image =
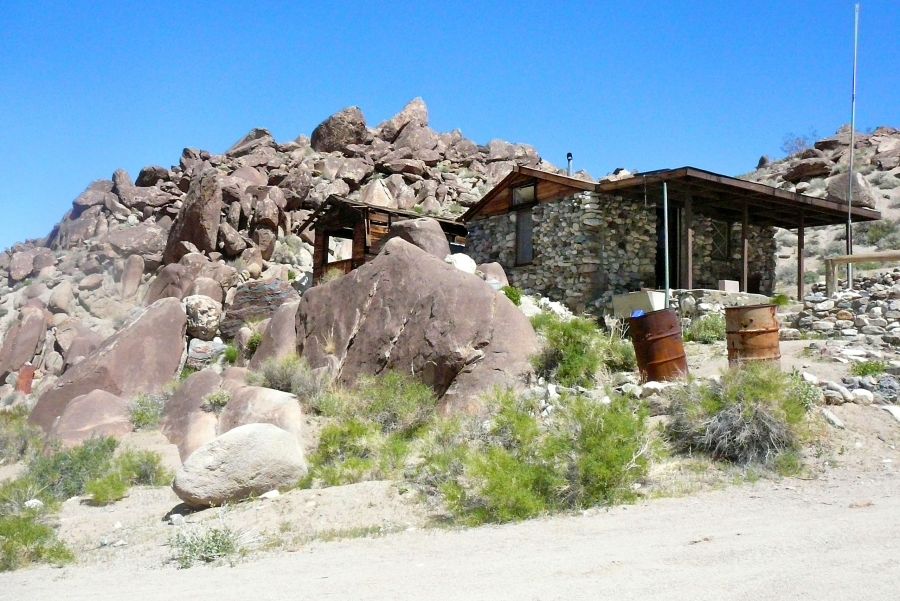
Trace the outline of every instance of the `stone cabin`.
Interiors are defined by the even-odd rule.
[[[478,263],[499,262],[506,270],[510,283],[530,293],[537,293],[565,303],[575,311],[600,310],[608,306],[614,294],[664,287],[664,243],[668,238],[670,287],[675,289],[718,288],[718,280],[738,280],[742,291],[772,295],[775,279],[776,226],[798,231],[798,294],[803,297],[803,244],[805,227],[847,223],[847,205],[815,198],[690,167],[662,170],[595,182],[518,166],[461,217],[468,227],[467,252]],[[880,219],[880,212],[856,206],[852,210],[854,222]],[[664,194],[668,204],[668,220],[664,215]]]

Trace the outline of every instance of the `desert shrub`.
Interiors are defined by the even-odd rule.
[[[601,362],[606,369],[613,371],[634,371],[637,367],[637,363],[634,348],[630,340],[622,337],[613,332],[603,340],[600,346],[601,354]]]
[[[19,515],[0,515],[0,571],[10,571],[36,563],[48,563],[58,565],[68,563],[74,559],[72,552],[57,538],[53,528],[41,522],[39,516],[33,512]]]
[[[344,273],[341,269],[337,268],[329,268],[325,272],[320,279],[320,284],[325,284],[333,281],[338,279],[344,275]]]
[[[306,487],[318,482],[327,486],[400,476],[411,446],[418,431],[431,421],[435,415],[436,397],[429,387],[405,375],[391,372],[381,376],[363,378],[352,388],[331,391],[324,395],[316,409],[323,415],[334,420],[323,428],[317,450],[310,456],[310,473],[302,484]]]
[[[74,448],[63,450],[56,450],[47,454],[34,456],[27,464],[27,477],[50,498],[61,501],[84,493],[86,484],[91,481],[104,476],[110,471],[117,442],[112,437],[95,437]]]
[[[126,496],[130,487],[129,483],[121,472],[116,470],[108,473],[85,484],[85,492],[90,495],[93,503],[97,505],[106,505],[122,499]]]
[[[459,440],[466,429],[456,420],[435,429],[432,444],[425,446],[423,464],[418,468],[419,482],[439,490],[451,511],[465,523],[506,522],[529,518],[548,511],[569,510],[633,499],[633,483],[645,475],[649,464],[645,412],[631,408],[626,400],[617,397],[608,406],[583,396],[563,396],[552,421],[539,419],[534,404],[508,391],[497,391],[491,401],[492,413],[485,432]]]
[[[192,375],[198,371],[196,368],[188,366],[184,366],[179,374],[178,379],[180,383],[188,379]]]
[[[778,307],[786,307],[791,304],[791,300],[789,296],[783,293],[779,293],[770,298],[770,302]]]
[[[543,349],[533,360],[534,368],[539,375],[548,379],[553,379],[566,386],[590,386],[594,383],[597,372],[601,364],[601,353],[599,347],[599,341],[602,336],[597,326],[593,321],[583,318],[575,318],[565,321],[553,314],[544,312],[532,318],[532,323],[536,331],[543,335],[545,340]]]
[[[240,538],[239,534],[231,528],[224,526],[192,530],[181,529],[170,539],[169,544],[172,550],[172,558],[181,569],[189,568],[197,562],[210,563],[236,555],[241,551]]]
[[[675,389],[672,408],[673,417],[668,429],[669,437],[676,449],[684,451],[704,451],[715,457],[744,465],[752,463],[771,465],[780,453],[796,450],[800,442],[810,405],[817,396],[817,392],[796,374],[785,374],[776,365],[766,362],[753,362],[741,367],[732,368],[724,372],[720,382],[692,383]]]
[[[161,465],[161,458],[157,452],[128,449],[116,456],[111,464],[107,473],[85,484],[85,492],[91,495],[93,503],[100,505],[105,505],[119,500],[125,497],[132,485],[164,486],[169,484],[173,475]]]
[[[784,135],[781,147],[782,152],[788,157],[798,154],[803,151],[812,148],[817,137],[816,131],[811,131],[804,135],[800,135],[790,132]]]
[[[208,412],[217,413],[221,412],[230,401],[231,399],[231,393],[223,388],[204,396],[201,406],[202,409]]]
[[[129,408],[130,419],[135,429],[140,430],[149,430],[157,428],[162,418],[166,399],[165,395],[154,395],[141,393],[134,398]]]
[[[22,407],[6,412],[0,412],[0,463],[7,462],[15,462],[40,449],[43,444],[43,439],[39,429],[29,424],[27,420],[28,414],[26,408]]]
[[[684,334],[684,340],[698,342],[704,344],[710,344],[717,341],[725,340],[726,332],[726,327],[724,315],[714,314],[709,314],[704,316],[693,319]]]
[[[507,285],[501,289],[510,301],[517,306],[521,305],[522,292],[519,288],[512,286]]]
[[[259,331],[254,331],[249,338],[245,346],[245,349],[248,356],[252,357],[255,353],[262,341],[263,334]]]
[[[803,469],[803,464],[801,454],[794,450],[789,450],[781,453],[776,456],[773,463],[773,467],[778,474],[786,477],[795,476],[801,473]]]
[[[882,374],[888,369],[889,365],[887,362],[878,360],[869,360],[855,363],[851,366],[851,373],[856,376],[872,376]]]
[[[307,362],[294,353],[285,357],[268,359],[262,365],[259,371],[251,373],[249,380],[252,384],[292,393],[308,406],[315,409],[322,395],[327,391],[328,385],[327,376],[310,368]]]
[[[223,353],[224,360],[229,364],[234,365],[237,361],[240,355],[239,350],[232,344],[228,344]]]

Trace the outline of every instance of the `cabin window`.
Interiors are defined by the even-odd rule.
[[[531,204],[536,201],[536,184],[532,183],[527,185],[517,187],[512,189],[512,206],[518,206]]]
[[[712,221],[712,239],[711,258],[717,260],[728,260],[731,258],[732,246],[732,225],[723,221]]]
[[[532,211],[528,209],[516,212],[516,264],[521,265],[530,264],[533,259],[533,226]]]

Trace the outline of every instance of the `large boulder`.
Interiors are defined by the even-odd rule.
[[[216,248],[221,213],[224,206],[219,171],[210,167],[192,178],[189,191],[170,231],[163,256],[163,261],[168,264],[178,261],[184,255],[182,242],[189,242],[202,252],[213,252]]]
[[[180,301],[173,299],[162,299],[149,307],[134,320],[105,341],[98,349],[67,370],[52,387],[42,394],[30,416],[30,421],[48,431],[72,399],[98,389],[126,398],[140,392],[154,393],[160,390],[178,374],[185,348],[186,316]]]
[[[449,242],[440,225],[436,220],[425,217],[394,222],[391,226],[386,241],[395,238],[400,238],[414,245],[428,253],[440,259],[444,259],[450,252]]]
[[[12,254],[8,271],[9,273],[9,279],[15,282],[22,281],[31,275],[34,267],[34,260],[36,253],[34,250],[30,249],[16,252]]]
[[[861,206],[869,208],[875,208],[875,193],[872,187],[862,175],[858,172],[854,172],[853,189],[853,206],[857,207]],[[826,200],[837,202],[843,204],[847,204],[850,176],[848,171],[828,179],[826,187]]]
[[[124,399],[103,390],[96,390],[74,398],[67,404],[60,417],[50,430],[50,436],[61,442],[64,447],[76,446],[93,436],[110,436],[120,440],[134,430],[130,419],[128,403]]]
[[[301,298],[296,317],[297,349],[313,368],[336,366],[335,375],[339,382],[349,384],[364,376],[394,370],[413,375],[433,388],[442,399],[441,406],[444,411],[478,412],[483,408],[479,396],[497,386],[519,386],[531,369],[530,358],[537,350],[536,336],[527,318],[501,293],[496,292],[479,277],[461,271],[398,237],[387,243],[376,258],[345,276],[308,290]]]
[[[107,242],[123,256],[135,254],[142,255],[153,255],[161,253],[165,248],[167,241],[167,234],[164,229],[152,222],[144,222],[134,226],[121,226],[110,230],[107,236]]]
[[[223,338],[227,340],[233,338],[242,325],[251,320],[260,320],[270,318],[277,308],[286,303],[293,302],[299,299],[299,294],[288,282],[277,279],[268,279],[247,282],[239,286],[236,291],[232,302],[220,324],[220,328]]]
[[[165,405],[164,413],[161,425],[161,431],[171,443],[177,446],[182,460],[186,459],[197,449],[216,438],[218,418],[215,413],[208,411],[203,407],[205,397],[219,390],[223,378],[212,369],[204,369],[189,376],[178,388]]]
[[[818,157],[803,159],[791,165],[788,170],[783,176],[785,180],[794,183],[816,177],[827,176],[835,165],[830,159]]]
[[[341,151],[351,144],[358,144],[365,141],[367,134],[366,124],[364,116],[360,109],[354,106],[346,108],[328,118],[316,127],[311,136],[311,145],[314,150],[321,152],[330,152]]]
[[[289,302],[282,305],[275,310],[264,331],[259,345],[248,365],[250,369],[259,369],[266,360],[284,357],[296,352],[295,320],[297,309],[297,302]]]
[[[255,423],[241,426],[227,432],[194,452],[176,474],[173,486],[175,493],[190,507],[210,507],[243,500],[272,490],[292,487],[308,472],[302,448],[295,435],[271,424]]]
[[[18,371],[24,364],[31,361],[39,350],[43,348],[47,327],[46,317],[43,310],[33,307],[26,306],[20,311],[19,320],[10,327],[3,338],[0,348],[0,382],[10,373]]]

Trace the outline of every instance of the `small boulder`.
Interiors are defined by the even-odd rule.
[[[238,501],[276,489],[292,487],[306,474],[307,468],[302,447],[298,442],[296,436],[271,424],[256,423],[240,426],[227,432],[194,452],[177,473],[173,485],[173,491],[188,505],[196,508],[215,506]]]
[[[265,319],[271,317],[277,308],[286,303],[296,301],[300,298],[296,290],[286,281],[275,279],[248,281],[237,288],[234,298],[221,323],[220,328],[223,338],[227,340],[233,338],[242,325],[250,320]]]
[[[394,222],[391,226],[389,233],[384,242],[393,238],[400,238],[418,247],[428,253],[440,259],[444,258],[451,253],[449,243],[440,225],[436,220],[429,218],[418,218]]]
[[[220,304],[211,298],[203,295],[186,296],[183,301],[187,318],[187,334],[191,337],[206,341],[212,340],[217,334],[222,315],[222,309]]]
[[[269,423],[294,434],[302,445],[303,413],[297,397],[289,393],[258,386],[243,386],[234,391],[230,400],[219,416],[218,431],[221,435],[242,425],[257,423]]]
[[[500,263],[494,262],[482,264],[477,266],[477,271],[481,273],[486,282],[496,281],[500,287],[508,286],[509,282],[505,271]]]
[[[295,322],[297,302],[287,302],[275,310],[263,333],[261,342],[250,361],[248,367],[254,370],[259,369],[266,360],[288,356],[296,351]]]

